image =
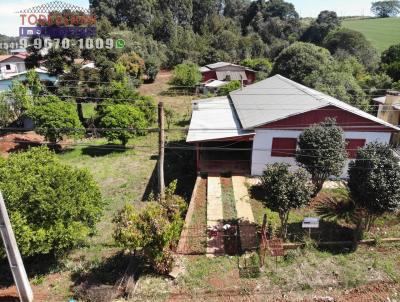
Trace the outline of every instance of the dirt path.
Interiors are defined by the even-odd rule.
[[[222,223],[223,217],[223,212],[222,193],[220,177],[218,176],[209,176],[207,182],[207,227],[209,230],[218,229],[220,228]],[[223,243],[223,238],[217,235],[215,236],[209,236],[207,243],[207,255],[219,254],[224,252]],[[220,232],[215,232],[218,234]]]

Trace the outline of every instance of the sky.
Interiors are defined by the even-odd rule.
[[[372,0],[292,0],[285,0],[294,4],[301,17],[316,17],[321,10],[332,10],[337,12],[339,16],[360,15],[370,15],[370,9]],[[0,0],[0,34],[3,34],[11,36],[17,36],[19,26],[21,26],[21,20],[18,14],[14,13],[17,11],[45,3],[53,2],[50,0]],[[85,7],[89,7],[89,0],[61,0],[61,1]]]

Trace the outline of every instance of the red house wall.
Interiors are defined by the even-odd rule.
[[[203,80],[201,81],[205,82],[211,79],[215,79],[216,80],[217,78],[216,73],[217,72],[213,71],[202,72]]]
[[[300,130],[304,129],[310,126],[310,125],[322,122],[328,117],[335,118],[338,125],[346,131],[359,131],[382,132],[396,132],[396,130],[385,126],[347,111],[334,106],[327,106],[322,108],[300,114],[267,124],[257,128],[277,129]]]
[[[254,83],[256,79],[256,75],[255,72],[247,70],[245,72],[247,77],[247,81],[244,82],[246,83],[244,84],[249,85]]]

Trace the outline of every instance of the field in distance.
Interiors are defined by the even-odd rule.
[[[392,45],[400,43],[400,18],[380,18],[358,19],[351,19],[343,21],[343,26],[350,29],[358,31],[364,34],[366,37],[373,45],[381,53]]]

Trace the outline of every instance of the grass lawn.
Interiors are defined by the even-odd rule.
[[[364,34],[369,41],[377,48],[379,52],[382,52],[388,48],[392,45],[400,43],[400,18],[378,18],[374,19],[349,20],[343,21],[343,26],[350,29],[358,31]]]

